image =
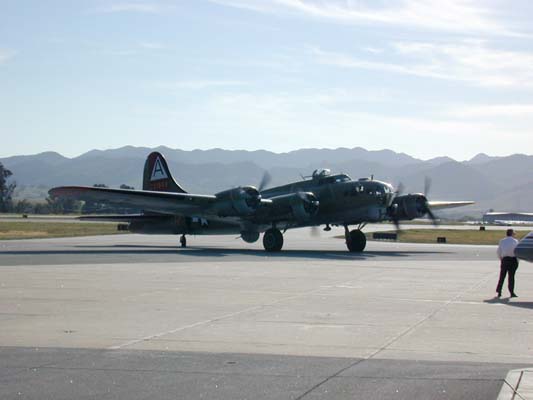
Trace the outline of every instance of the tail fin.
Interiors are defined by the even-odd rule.
[[[158,191],[181,193],[187,193],[174,179],[171,174],[166,161],[162,154],[158,152],[152,152],[147,157],[144,168],[143,181],[143,190]]]

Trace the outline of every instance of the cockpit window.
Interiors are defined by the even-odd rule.
[[[325,178],[320,179],[318,182],[321,185],[326,184],[339,183],[348,181],[352,180],[346,175],[335,175],[337,176],[332,176]]]

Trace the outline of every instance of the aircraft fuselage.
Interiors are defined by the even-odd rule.
[[[391,186],[384,182],[368,179],[353,181],[346,175],[336,175],[323,178],[302,181],[265,190],[261,194],[264,199],[269,199],[284,195],[300,193],[313,193],[319,202],[318,213],[306,219],[296,221],[291,214],[281,214],[275,223],[278,228],[282,229],[329,224],[340,225],[382,221],[388,218],[387,210],[393,200],[394,194]],[[147,221],[131,222],[129,229],[133,232],[158,234],[162,233],[185,234],[238,234],[244,232],[263,232],[271,227],[273,218],[270,212],[266,208],[264,213],[259,212],[250,218],[217,218],[183,217],[171,216],[160,218],[157,223]]]

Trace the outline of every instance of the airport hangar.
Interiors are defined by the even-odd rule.
[[[482,219],[484,223],[510,222],[525,223],[533,223],[533,213],[517,212],[488,212],[483,215]]]

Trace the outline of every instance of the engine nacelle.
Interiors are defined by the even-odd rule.
[[[291,217],[295,219],[299,222],[303,222],[307,221],[317,214],[319,209],[319,201],[313,193],[309,192],[298,192],[271,198],[273,205],[271,216],[286,217]]]
[[[217,200],[214,206],[216,213],[220,216],[245,216],[253,214],[257,209],[261,202],[261,196],[257,188],[250,186],[243,186],[223,191],[215,194]]]
[[[407,194],[409,195],[398,196],[394,199],[389,209],[389,214],[392,220],[411,220],[416,218],[420,218],[426,215],[427,211],[427,198],[422,194]]]
[[[248,243],[252,243],[256,242],[259,238],[260,236],[259,232],[255,231],[241,231],[241,237],[244,241]]]

